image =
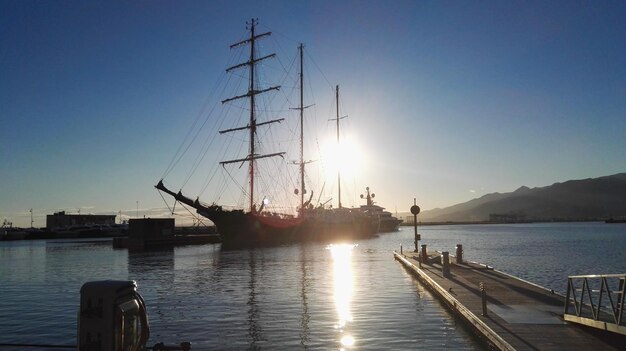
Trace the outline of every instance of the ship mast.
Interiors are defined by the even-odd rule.
[[[225,72],[229,72],[235,69],[248,66],[249,70],[249,82],[248,93],[223,100],[222,104],[238,99],[245,98],[249,98],[250,106],[250,120],[247,126],[224,130],[219,132],[221,134],[234,131],[248,129],[250,138],[249,149],[249,154],[244,158],[220,162],[221,165],[232,163],[249,162],[250,192],[250,212],[256,212],[254,202],[255,160],[268,157],[279,156],[283,156],[286,152],[281,152],[263,155],[259,155],[255,153],[255,148],[256,144],[255,139],[257,127],[276,122],[281,122],[284,118],[258,123],[257,124],[255,112],[255,96],[259,94],[273,90],[279,90],[281,86],[275,86],[264,89],[256,89],[255,66],[260,61],[276,56],[272,54],[257,58],[255,51],[255,41],[260,38],[271,35],[271,32],[259,34],[255,34],[255,27],[259,20],[254,18],[248,23],[250,31],[250,38],[231,45],[231,49],[238,47],[245,44],[250,44],[250,50],[249,61],[228,68]]]
[[[336,85],[336,118],[334,119],[330,119],[330,121],[336,121],[337,143],[337,148],[339,148],[340,142],[339,124],[339,120],[347,117],[348,116],[339,117],[339,85]],[[341,197],[341,183],[340,170],[340,166],[338,165],[337,175],[338,179],[338,208],[342,208]]]
[[[304,138],[304,121],[303,114],[304,111],[303,102],[303,45],[301,42],[299,46],[300,62],[300,164],[301,186],[301,199],[300,206],[302,209],[304,202],[305,188],[304,177],[305,173],[304,166],[305,168],[304,157],[304,144],[303,146]]]
[[[304,200],[304,195],[306,194],[305,181],[304,182],[305,174],[305,164],[313,162],[311,161],[304,161],[304,109],[305,109],[313,105],[304,106],[303,96],[304,86],[303,61],[303,50],[304,46],[301,42],[298,48],[299,52],[300,64],[300,71],[299,75],[300,87],[300,103],[298,108],[292,108],[300,111],[300,157],[298,162],[292,162],[295,164],[299,165],[300,171],[300,209],[303,209],[305,201]]]

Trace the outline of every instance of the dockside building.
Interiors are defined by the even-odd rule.
[[[47,216],[46,221],[46,229],[67,228],[77,226],[104,225],[114,225],[116,216],[114,215],[103,215],[81,214],[66,214],[64,210]]]

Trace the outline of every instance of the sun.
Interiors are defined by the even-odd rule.
[[[322,154],[325,171],[325,175],[327,179],[333,179],[340,171],[342,179],[352,179],[359,176],[363,170],[365,161],[363,150],[357,140],[354,137],[348,136],[340,140],[339,145],[336,140],[329,140],[323,145]]]

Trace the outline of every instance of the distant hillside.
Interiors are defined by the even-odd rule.
[[[470,201],[445,208],[423,211],[418,217],[418,221],[487,221],[491,219],[504,221],[509,220],[590,220],[626,217],[626,172],[614,175],[590,179],[578,180],[572,180],[544,187],[530,188],[523,186],[511,193],[492,193]]]

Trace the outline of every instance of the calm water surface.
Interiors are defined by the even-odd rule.
[[[457,243],[464,245],[464,258],[493,266],[499,270],[509,273],[564,294],[567,288],[566,276],[589,274],[626,274],[626,224],[608,224],[597,222],[586,223],[546,223],[524,224],[481,225],[426,227],[420,230],[425,243],[439,250],[448,250],[453,253]]]
[[[189,246],[154,252],[130,253],[126,250],[113,250],[109,241],[30,241],[0,242],[0,343],[76,344],[76,313],[78,312],[80,286],[86,281],[108,279],[132,279],[138,282],[140,292],[146,300],[151,326],[150,345],[160,341],[173,344],[191,340],[194,350],[215,349],[393,349],[476,350],[482,347],[392,257],[392,250],[412,246],[413,228],[403,228],[399,233],[383,234],[380,238],[341,245],[296,245],[276,248],[222,252],[217,245]],[[456,243],[464,244],[466,259],[482,262],[547,287],[563,292],[567,275],[599,273],[625,273],[626,225],[593,223],[577,224],[546,224],[421,227],[422,241],[433,249],[454,251]]]

